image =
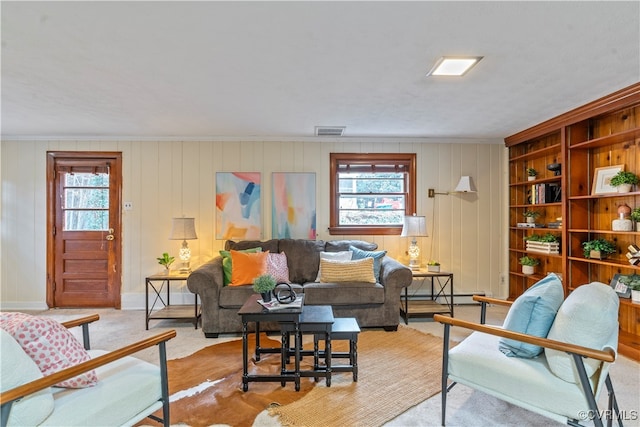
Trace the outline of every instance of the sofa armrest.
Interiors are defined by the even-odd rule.
[[[162,344],[176,336],[176,330],[169,330],[121,348],[103,355],[52,374],[27,383],[12,389],[0,393],[0,403],[3,407],[7,404],[26,396],[54,385],[62,381],[67,380],[76,376],[130,355],[152,346]]]
[[[385,288],[395,288],[399,289],[410,286],[413,280],[412,273],[410,269],[393,258],[386,256],[381,259],[380,282]]]
[[[199,295],[201,299],[206,306],[217,306],[220,291],[223,286],[223,278],[222,257],[218,256],[200,266],[189,275],[187,281],[187,286],[190,291]]]
[[[445,325],[456,326],[484,333],[514,340],[577,355],[611,363],[615,361],[616,356],[614,349],[599,350],[563,342],[507,330],[500,327],[485,325],[454,318],[438,314],[434,314],[434,320]]]

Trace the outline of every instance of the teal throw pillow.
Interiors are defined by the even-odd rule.
[[[352,260],[357,260],[367,258],[369,257],[374,259],[373,267],[375,280],[379,283],[380,281],[381,259],[385,256],[387,252],[386,250],[380,251],[366,251],[350,245],[349,249],[352,253]]]
[[[551,273],[527,290],[515,300],[506,316],[503,328],[509,330],[539,337],[546,338],[553,323],[556,315],[564,299],[564,293],[562,284],[557,274]],[[543,352],[543,348],[539,346],[505,338],[499,338],[499,350],[510,357],[534,358]]]
[[[230,251],[220,250],[219,253],[222,258],[223,276],[223,286],[227,286],[231,282],[232,270],[232,262],[231,255]],[[253,253],[262,252],[262,247],[257,247],[237,251],[240,252],[249,253]]]

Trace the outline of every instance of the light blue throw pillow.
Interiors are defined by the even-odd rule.
[[[530,335],[546,338],[552,325],[556,315],[564,299],[564,293],[562,284],[557,274],[551,273],[531,287],[515,300],[508,312],[503,327],[505,329]],[[543,348],[539,346],[505,338],[500,338],[499,343],[500,351],[511,357],[533,358],[542,353]]]
[[[380,251],[366,251],[350,245],[349,249],[352,253],[352,260],[357,260],[365,258],[370,257],[374,259],[373,269],[375,278],[378,283],[380,282],[380,278],[381,262],[382,258],[386,255],[387,251],[386,250]]]

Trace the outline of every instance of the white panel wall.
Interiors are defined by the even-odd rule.
[[[416,152],[418,164],[418,189],[417,214],[427,216],[429,236],[418,239],[423,264],[432,259],[440,260],[443,270],[454,272],[456,294],[480,292],[500,297],[506,296],[502,267],[506,260],[505,175],[504,148],[500,140],[492,143],[459,143],[410,140],[347,139],[338,138],[328,140],[276,141],[0,141],[1,180],[0,303],[4,309],[44,308],[46,291],[46,152],[50,150],[89,151],[121,151],[123,155],[123,201],[133,202],[133,211],[123,211],[123,269],[122,308],[144,308],[144,277],[162,270],[154,258],[166,251],[177,255],[181,242],[168,240],[172,216],[195,216],[198,240],[189,242],[192,249],[192,266],[196,266],[217,255],[225,241],[215,239],[215,172],[249,171],[262,173],[263,240],[271,237],[271,172],[315,172],[317,184],[317,219],[318,239],[358,238],[375,242],[403,263],[408,263],[406,252],[410,239],[396,236],[330,236],[327,231],[329,215],[329,152]],[[455,194],[427,197],[428,187],[442,193],[453,190],[462,174],[472,176],[478,189],[478,194]]]

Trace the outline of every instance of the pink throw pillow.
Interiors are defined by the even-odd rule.
[[[10,334],[37,365],[43,375],[47,376],[91,359],[88,353],[70,331],[61,324],[50,318],[34,316],[22,313],[0,313],[0,327]],[[56,384],[57,387],[80,388],[96,385],[98,379],[96,374],[93,370]]]
[[[277,283],[290,283],[289,272],[286,255],[283,251],[282,253],[269,253],[267,259],[267,274],[272,275],[275,279]]]

